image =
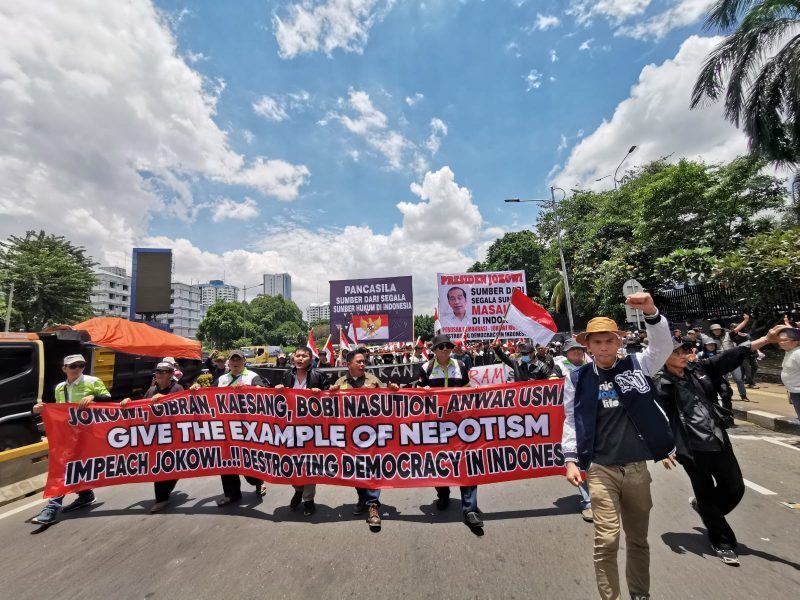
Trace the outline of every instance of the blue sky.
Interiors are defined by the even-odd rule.
[[[6,216],[0,235],[37,227],[72,236],[103,263],[126,264],[131,244],[175,247],[176,279],[199,280],[223,276],[236,285],[255,283],[263,272],[290,271],[300,306],[327,297],[327,279],[413,274],[420,312],[431,312],[435,272],[464,269],[501,233],[532,225],[536,207],[514,208],[501,202],[507,196],[546,197],[553,182],[566,189],[611,186],[611,180],[594,181],[612,172],[631,144],[639,145],[630,166],[669,154],[724,161],[744,151],[743,136],[723,120],[718,107],[689,112],[688,91],[703,58],[718,41],[702,30],[702,13],[711,0],[339,0],[196,2],[138,0],[87,11],[82,0],[66,0],[52,13],[18,0],[5,6],[6,25],[23,37],[0,52],[0,68],[16,85],[0,91],[0,101],[11,108],[3,121],[13,140],[0,143],[0,215]]]

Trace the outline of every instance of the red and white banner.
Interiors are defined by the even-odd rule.
[[[557,331],[557,326],[549,313],[546,309],[529,298],[521,291],[515,290],[512,295],[506,316],[507,323],[522,332],[536,343],[542,345],[546,345],[550,342]]]
[[[313,357],[319,358],[319,351],[316,345],[313,335],[313,329],[310,329],[308,335],[307,343],[307,347],[311,350]]]
[[[563,418],[562,380],[498,385],[488,387],[427,390],[359,389],[315,394],[311,391],[248,387],[203,389],[171,395],[154,404],[148,400],[134,401],[123,409],[115,404],[93,404],[83,408],[75,404],[47,404],[42,411],[50,446],[49,470],[45,496],[50,497],[102,486],[224,474],[250,475],[272,483],[289,484],[317,483],[375,488],[471,485],[562,474],[565,470],[561,444]]]

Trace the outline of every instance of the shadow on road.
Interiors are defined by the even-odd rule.
[[[662,535],[663,542],[674,552],[678,554],[694,554],[700,557],[716,557],[712,550],[704,528],[694,527],[696,533],[686,532],[669,532]],[[736,551],[740,557],[753,556],[772,562],[784,564],[800,572],[800,564],[791,561],[757,549],[751,548],[739,541]]]

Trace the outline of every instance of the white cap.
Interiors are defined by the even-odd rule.
[[[171,363],[167,361],[162,361],[157,364],[155,368],[157,370],[167,370],[174,371],[175,369],[174,365]]]
[[[67,356],[63,359],[63,365],[66,366],[76,363],[81,362],[86,363],[86,360],[83,355],[79,354],[76,354]]]
[[[162,358],[162,362],[167,363],[169,363],[174,366],[178,363],[177,362],[174,357],[169,356]]]

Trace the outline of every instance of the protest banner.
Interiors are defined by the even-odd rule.
[[[359,389],[315,394],[309,391],[250,387],[208,388],[174,394],[154,404],[150,400],[135,401],[125,407],[98,403],[81,408],[76,404],[47,404],[42,410],[51,450],[45,496],[58,496],[69,492],[110,485],[225,474],[251,475],[272,483],[289,484],[317,483],[374,488],[472,485],[560,474],[565,471],[561,442],[563,419],[562,380],[498,385],[489,387],[422,390]]]
[[[470,386],[475,387],[483,387],[501,384],[513,381],[513,371],[506,365],[501,363],[487,365],[475,366],[469,369]]]
[[[515,338],[524,337],[524,334],[509,324],[504,324],[504,315],[514,290],[521,290],[524,294],[526,287],[525,271],[438,274],[438,308],[443,332],[453,339],[461,338],[466,327],[466,336],[468,340],[492,340],[497,336],[502,323],[501,337]]]
[[[413,342],[413,296],[411,276],[396,277],[330,281],[330,315],[331,331],[335,332],[341,327],[347,334],[352,324],[357,342],[365,344],[392,342]]]

